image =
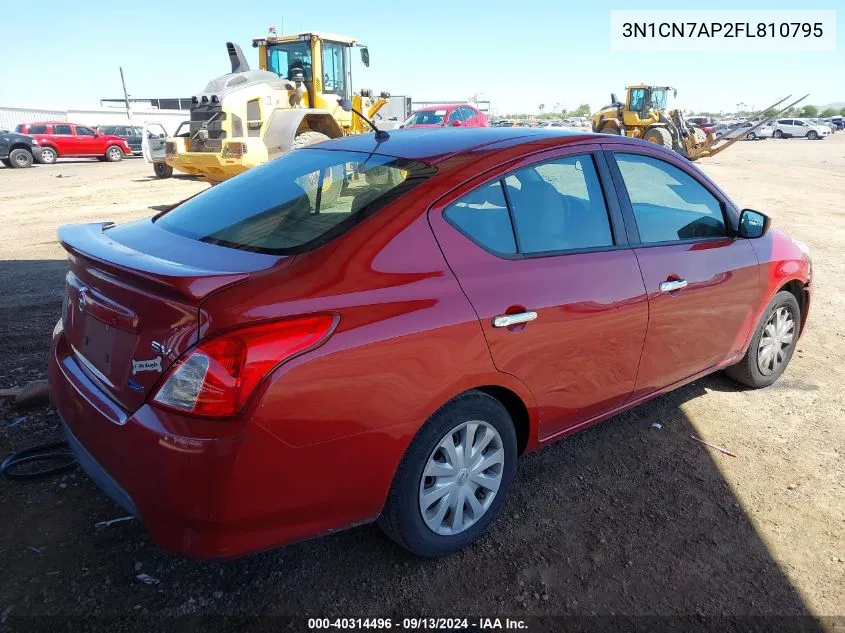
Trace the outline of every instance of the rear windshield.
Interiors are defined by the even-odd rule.
[[[433,167],[417,162],[369,153],[312,149],[300,149],[219,184],[188,200],[156,219],[157,225],[175,233],[200,241],[243,250],[278,255],[295,254],[313,249],[340,235],[360,221],[411,189],[435,173]]]

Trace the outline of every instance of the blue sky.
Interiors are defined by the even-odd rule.
[[[537,110],[537,105],[562,103],[569,109],[588,102],[594,110],[607,103],[610,91],[621,93],[626,84],[640,82],[670,84],[678,88],[678,104],[698,110],[732,110],[739,101],[761,108],[788,94],[812,93],[808,102],[818,104],[845,100],[845,3],[841,0],[812,0],[735,2],[715,0],[700,3],[653,0],[642,8],[655,9],[837,9],[838,46],[836,52],[774,53],[619,53],[610,51],[610,10],[637,8],[626,2],[503,1],[423,2],[419,0],[356,3],[331,1],[290,3],[277,0],[205,1],[192,0],[131,2],[116,0],[88,0],[71,4],[57,0],[42,0],[36,5],[10,1],[0,8],[0,20],[18,27],[8,29],[0,43],[0,58],[6,60],[0,73],[0,106],[80,107],[96,105],[99,99],[122,96],[118,67],[122,64],[132,97],[189,96],[200,91],[208,80],[229,70],[224,44],[228,39],[240,43],[252,65],[258,61],[250,39],[264,35],[271,24],[287,33],[317,30],[352,35],[371,48],[371,68],[365,69],[355,55],[353,86],[410,95],[416,100],[462,100],[479,91],[500,112]]]

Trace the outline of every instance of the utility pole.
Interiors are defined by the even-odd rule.
[[[132,119],[130,107],[129,96],[126,89],[125,80],[123,71],[121,66],[120,71],[121,79],[125,101],[125,105],[126,109],[127,117],[130,123],[132,123]]]

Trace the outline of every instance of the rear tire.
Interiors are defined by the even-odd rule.
[[[123,157],[123,151],[118,146],[114,145],[107,148],[104,156],[105,160],[109,162],[119,162]]]
[[[501,510],[514,479],[517,450],[516,434],[512,420],[499,401],[479,391],[470,391],[449,402],[431,416],[410,444],[397,469],[382,514],[377,522],[387,536],[404,548],[420,556],[434,557],[452,553],[470,544],[483,534]],[[447,490],[431,503],[424,518],[425,490]],[[464,451],[451,451],[442,449],[450,442],[455,449],[466,445],[470,450],[471,460],[463,461]],[[488,460],[491,464],[484,470],[474,470]],[[455,527],[458,520],[457,507],[463,520]],[[448,470],[454,470],[454,476],[448,474]],[[469,424],[475,425],[471,434]],[[479,485],[477,481],[492,482]],[[493,492],[487,485],[496,486]]]
[[[603,125],[600,130],[600,133],[614,135],[621,135],[621,130],[615,122],[608,122]]]
[[[752,388],[761,388],[773,384],[785,370],[789,363],[797,343],[801,320],[800,307],[794,295],[788,291],[780,291],[769,304],[763,314],[745,355],[739,363],[725,369],[725,373],[735,381]],[[770,356],[773,361],[770,366],[766,361]],[[765,352],[771,347],[771,356]],[[783,342],[788,336],[788,344]],[[783,324],[779,330],[778,322]],[[780,312],[780,318],[786,320],[778,321]]]
[[[819,137],[818,133],[814,130],[810,130],[807,134],[807,138],[810,140],[817,140]]]
[[[48,164],[55,164],[58,158],[58,154],[56,150],[50,147],[42,147],[41,151],[42,159],[43,163]]]
[[[657,127],[648,129],[643,136],[643,140],[656,144],[661,145],[666,148],[672,150],[673,148],[673,143],[672,136],[668,129],[660,127]]]
[[[14,168],[28,168],[32,166],[34,158],[31,152],[27,150],[18,148],[13,150],[9,155],[10,166]]]
[[[160,179],[170,178],[173,173],[173,167],[163,162],[155,162],[153,167],[155,176]]]

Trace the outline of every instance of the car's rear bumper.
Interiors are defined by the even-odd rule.
[[[376,434],[367,434],[295,449],[252,422],[202,420],[176,414],[145,405],[133,413],[123,410],[100,389],[79,363],[59,327],[51,349],[49,380],[52,400],[63,421],[69,443],[88,475],[119,505],[143,521],[155,542],[169,551],[199,558],[229,557],[298,541],[375,519],[380,510],[389,481],[377,483],[365,464],[357,470],[349,466],[360,454],[379,455]]]

